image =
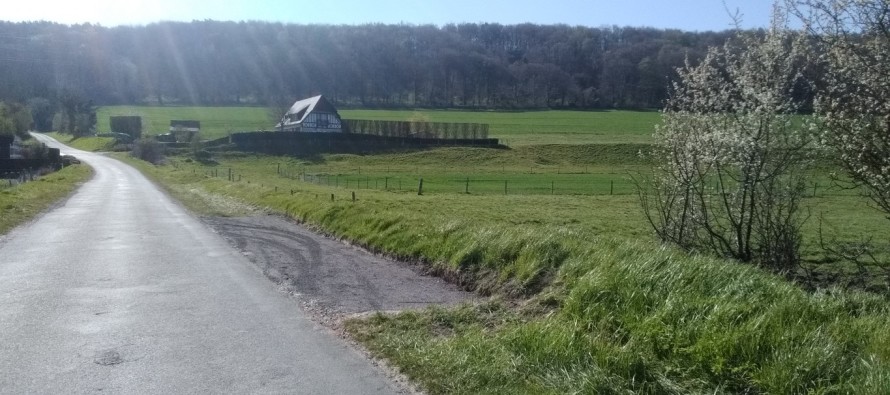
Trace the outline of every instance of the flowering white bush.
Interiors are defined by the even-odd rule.
[[[803,170],[810,132],[794,120],[801,104],[793,99],[801,88],[807,86],[800,69],[809,62],[804,38],[785,29],[782,18],[775,18],[772,28],[764,34],[742,33],[719,48],[712,48],[698,65],[688,64],[682,68],[663,112],[663,123],[655,131],[654,158],[657,168],[650,184],[640,189],[644,209],[651,224],[662,239],[688,249],[703,250],[745,261],[755,260],[778,269],[790,269],[799,262],[800,230],[799,202],[804,190]]]
[[[817,93],[814,109],[821,126],[820,143],[825,150],[835,153],[855,187],[861,187],[878,207],[890,218],[890,0],[787,0],[787,4],[803,22],[806,30],[812,34],[812,41],[820,46],[819,67],[824,70],[824,81]],[[883,272],[888,287],[890,287],[890,245],[869,238],[856,242],[823,241],[823,246],[827,251],[857,264],[861,278],[872,277],[878,270]]]
[[[821,1],[792,1],[793,7],[822,47],[822,64],[826,72],[825,83],[815,102],[816,113],[823,126],[821,140],[822,146],[836,151],[849,176],[867,191],[872,200],[885,212],[890,214],[890,0],[839,0]]]

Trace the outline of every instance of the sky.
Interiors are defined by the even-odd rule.
[[[186,21],[210,19],[224,21],[256,20],[304,24],[336,24],[395,23],[444,25],[449,23],[484,22],[507,24],[523,23],[580,25],[589,27],[618,26],[669,28],[693,31],[722,30],[733,28],[730,14],[739,11],[743,28],[767,27],[773,0],[479,0],[222,0],[215,1],[179,0],[24,0],[3,5],[0,19],[14,22],[44,20],[66,24],[91,23],[110,27],[121,25],[143,25],[160,21]]]

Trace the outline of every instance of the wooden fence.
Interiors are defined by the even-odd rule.
[[[344,119],[344,132],[351,133],[390,137],[438,139],[449,140],[479,140],[488,138],[489,124],[469,123],[453,123],[431,122],[402,121],[360,120]]]

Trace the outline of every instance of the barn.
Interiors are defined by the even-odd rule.
[[[334,106],[326,99],[320,95],[295,102],[276,126],[276,129],[285,132],[308,132],[337,133],[342,132],[342,119]]]

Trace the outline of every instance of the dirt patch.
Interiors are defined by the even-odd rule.
[[[262,270],[266,276],[299,298],[307,308],[324,320],[371,311],[391,311],[420,308],[434,304],[452,304],[472,299],[473,295],[437,277],[425,275],[418,266],[377,256],[365,250],[319,235],[288,219],[271,215],[257,215],[245,217],[209,217],[202,220],[228,240]]]

